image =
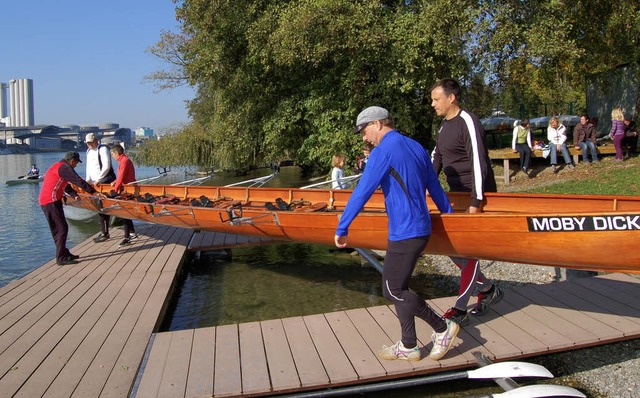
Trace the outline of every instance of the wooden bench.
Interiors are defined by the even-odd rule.
[[[510,159],[519,159],[519,153],[515,152],[515,154],[511,148],[502,148],[500,149],[492,149],[488,151],[491,160],[503,160],[504,170],[504,181],[507,186],[510,182]],[[597,147],[598,155],[610,155],[616,153],[613,143],[608,144],[606,145]],[[581,149],[577,149],[573,146],[568,146],[569,153],[573,156],[573,161],[576,166],[579,162],[579,157],[582,153]],[[543,158],[542,150],[532,150],[532,158]],[[557,156],[561,156],[560,152]]]

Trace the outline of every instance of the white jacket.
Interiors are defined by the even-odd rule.
[[[87,150],[86,163],[86,181],[92,184],[94,184],[107,176],[111,167],[111,157],[109,148],[105,145],[100,145],[95,149],[90,148]],[[100,161],[101,159],[102,167],[100,167]]]
[[[547,130],[547,137],[549,141],[549,144],[553,144],[556,145],[565,143],[567,138],[565,134],[566,129],[564,125],[560,124],[557,128],[553,129],[550,125]]]

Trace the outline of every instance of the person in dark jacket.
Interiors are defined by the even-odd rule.
[[[95,193],[96,191],[93,187],[79,176],[74,170],[77,165],[82,162],[77,152],[68,152],[61,161],[54,163],[46,172],[39,196],[39,203],[47,221],[54,241],[56,246],[56,261],[58,265],[77,264],[79,256],[72,254],[66,246],[68,231],[68,225],[64,214],[62,201],[66,193],[73,198],[78,198],[78,193],[68,184],[71,183],[80,187],[89,193]]]
[[[583,157],[583,162],[588,164],[592,162],[596,163],[599,162],[596,145],[597,145],[597,133],[594,126],[590,123],[589,114],[583,114],[580,119],[580,123],[574,127],[573,138],[574,147],[581,150]],[[589,152],[591,156],[591,162],[589,159]]]
[[[485,141],[485,133],[477,116],[462,109],[459,103],[461,93],[461,89],[456,79],[446,78],[439,81],[431,87],[432,106],[438,116],[443,117],[442,124],[438,134],[436,147],[433,152],[433,166],[437,175],[443,169],[451,192],[470,192],[471,203],[467,211],[471,213],[481,213],[484,199],[484,192],[497,192],[495,179]],[[477,305],[470,311],[474,315],[480,316],[488,313],[489,307],[503,297],[503,291],[486,278],[480,270],[479,260],[474,258],[450,257],[456,266],[461,269],[461,276],[458,297],[454,305],[443,316],[465,327],[469,321],[467,310],[468,302],[476,287],[479,289]],[[470,235],[470,239],[482,239]]]
[[[623,121],[624,127],[625,136],[622,143],[623,147],[629,147],[628,155],[637,153],[638,133],[638,128],[636,123],[633,119],[631,114],[626,113]]]

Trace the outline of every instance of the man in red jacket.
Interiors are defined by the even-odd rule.
[[[124,148],[119,144],[115,144],[111,149],[111,155],[118,163],[117,179],[110,184],[114,187],[115,192],[120,193],[123,189],[123,184],[134,182],[136,179],[134,166],[131,160],[126,155],[124,152]],[[124,235],[124,239],[120,242],[119,246],[126,246],[131,244],[131,240],[137,238],[132,220],[128,219],[123,219]]]
[[[79,256],[72,254],[66,246],[68,231],[68,225],[65,218],[62,201],[65,193],[74,198],[78,198],[78,194],[68,183],[75,184],[91,194],[97,192],[93,187],[79,176],[74,170],[77,165],[82,162],[77,152],[67,152],[62,160],[53,164],[46,172],[41,190],[39,196],[39,203],[47,220],[52,236],[56,246],[56,261],[58,265],[77,264]]]

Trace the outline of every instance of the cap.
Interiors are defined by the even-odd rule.
[[[70,151],[71,152],[67,152],[64,157],[63,160],[69,161],[70,160],[75,160],[79,162],[80,163],[82,163],[81,159],[80,161],[80,156],[78,152]]]
[[[85,142],[88,143],[96,141],[96,137],[94,133],[88,133],[85,138]]]
[[[357,117],[356,122],[356,126],[354,130],[355,134],[359,133],[368,123],[373,121],[385,119],[391,117],[390,113],[385,109],[381,107],[377,106],[372,106],[363,110]]]

